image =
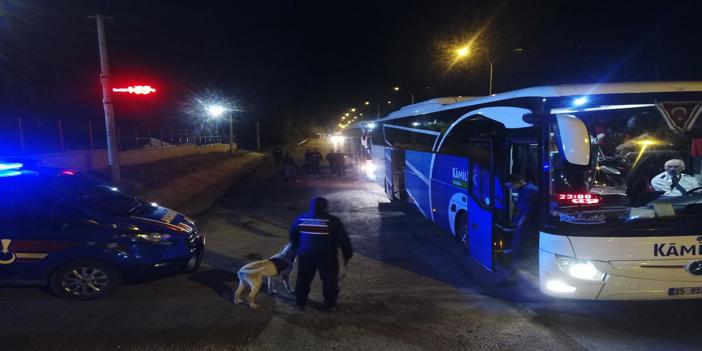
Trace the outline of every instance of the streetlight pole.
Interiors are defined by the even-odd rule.
[[[494,62],[488,56],[487,60],[489,64],[489,96],[492,95],[493,87],[493,70]]]
[[[256,123],[256,127],[257,145],[257,151],[261,151],[260,133],[259,125],[259,121],[257,119]]]
[[[105,120],[107,143],[108,164],[110,169],[111,180],[114,182],[120,181],[120,173],[119,154],[117,149],[116,132],[109,76],[109,69],[107,48],[103,20],[104,18],[99,14],[95,16],[97,28],[100,64],[101,69],[100,78],[102,88],[104,116]]]
[[[228,111],[229,121],[229,151],[230,153],[234,153],[233,138],[233,124],[232,111],[230,110]]]

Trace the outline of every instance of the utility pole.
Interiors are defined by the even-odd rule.
[[[256,121],[256,127],[257,145],[257,151],[261,151],[260,135],[259,122],[260,121]]]
[[[229,151],[230,153],[234,153],[233,138],[233,123],[232,112],[230,109],[229,114]]]
[[[108,162],[112,182],[119,182],[121,178],[120,173],[119,155],[117,147],[116,136],[116,132],[111,94],[111,90],[109,78],[109,67],[105,33],[103,20],[105,18],[99,14],[94,17],[96,20],[98,36],[99,52],[101,72],[100,77],[103,99],[102,98],[106,128],[107,144]]]

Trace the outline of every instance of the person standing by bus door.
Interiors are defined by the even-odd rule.
[[[538,251],[538,227],[537,223],[539,208],[538,204],[539,194],[539,189],[533,183],[527,182],[523,176],[516,174],[506,176],[505,185],[513,193],[517,193],[515,203],[516,215],[513,219],[515,229],[512,241],[512,261],[511,265],[513,270],[519,266],[528,266],[523,268],[533,269],[534,259],[537,255]]]
[[[339,270],[338,253],[341,248],[345,268],[353,255],[352,246],[348,235],[340,219],[328,213],[328,201],[322,197],[315,197],[311,199],[309,211],[304,213],[297,217],[290,228],[289,237],[291,243],[297,248],[298,270],[295,290],[296,306],[300,309],[304,309],[307,302],[310,286],[317,270],[321,279],[324,301],[324,310],[331,311],[335,310],[339,289]]]

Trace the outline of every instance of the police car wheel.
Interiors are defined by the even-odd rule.
[[[104,297],[116,289],[122,283],[122,276],[118,269],[108,264],[99,261],[85,260],[81,260],[71,262],[61,267],[54,272],[51,277],[49,283],[51,290],[58,296],[62,298],[76,300],[90,300]]]
[[[456,221],[456,239],[463,248],[469,253],[469,237],[468,216],[466,213],[461,213]]]
[[[186,273],[192,273],[198,271],[201,266],[203,260],[204,254],[204,250],[200,250],[197,254],[190,258],[186,264],[184,269]]]

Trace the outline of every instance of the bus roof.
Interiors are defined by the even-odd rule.
[[[682,81],[678,82],[645,82],[586,84],[575,84],[532,87],[515,90],[483,97],[465,97],[437,98],[406,106],[379,120],[382,121],[417,115],[498,101],[524,97],[540,97],[545,98],[552,97],[606,94],[647,93],[662,92],[679,92],[702,91],[702,81]]]

